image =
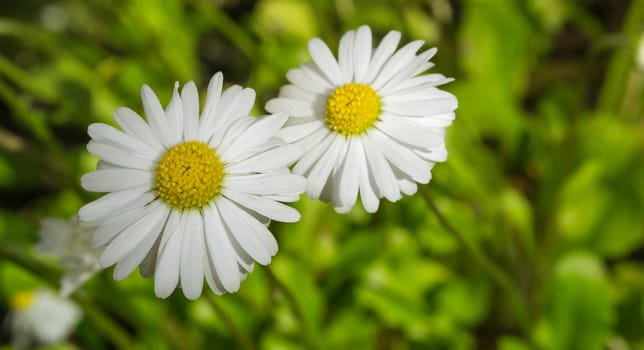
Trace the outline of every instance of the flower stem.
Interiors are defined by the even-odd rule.
[[[253,61],[256,57],[256,45],[253,39],[246,31],[243,26],[241,26],[214,3],[202,0],[195,0],[193,2],[203,14],[207,17],[211,24],[219,30],[221,34],[237,46],[242,53],[250,60]]]
[[[522,294],[504,271],[489,258],[477,244],[477,243],[454,227],[441,212],[426,187],[420,185],[419,190],[422,197],[429,208],[436,216],[441,226],[455,237],[459,243],[468,253],[475,262],[484,269],[505,294],[514,311],[515,315],[523,333],[527,336],[530,332],[530,325],[529,314],[527,305],[523,301]]]
[[[301,323],[302,335],[303,341],[307,349],[317,349],[318,347],[313,340],[309,326],[309,322],[308,322],[302,309],[298,303],[295,297],[284,283],[272,272],[270,268],[264,268],[272,284],[278,288],[283,294],[290,305],[295,315]]]
[[[614,43],[617,48],[609,64],[605,80],[602,86],[599,97],[598,110],[607,113],[617,113],[625,95],[624,91],[626,86],[628,73],[632,66],[641,33],[641,25],[644,21],[644,0],[634,0],[627,11],[621,34],[615,38],[617,38]]]
[[[219,318],[224,324],[228,329],[236,340],[240,348],[246,350],[255,350],[255,347],[251,341],[246,335],[242,329],[235,324],[235,323],[225,311],[218,303],[216,296],[211,293],[206,293],[206,299],[212,308]]]
[[[84,313],[111,342],[119,349],[128,349],[132,347],[132,342],[129,338],[129,335],[118,326],[111,318],[95,305],[87,298],[75,294],[71,297],[82,309]],[[31,258],[16,249],[0,243],[0,260],[8,261],[40,278],[48,284],[57,289],[59,288],[60,272],[46,265],[41,262]]]

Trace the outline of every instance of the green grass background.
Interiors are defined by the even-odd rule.
[[[212,73],[222,70],[226,81],[257,89],[256,116],[285,80],[286,71],[309,59],[305,42],[318,35],[335,50],[342,32],[369,23],[378,41],[388,30],[401,30],[404,42],[420,39],[439,49],[434,70],[457,79],[444,88],[459,97],[458,117],[447,133],[449,160],[436,166],[426,192],[392,203],[383,201],[377,214],[369,215],[358,207],[345,216],[334,213],[330,205],[304,199],[296,204],[304,218],[297,224],[272,224],[281,249],[268,268],[257,267],[237,294],[187,301],[179,290],[166,301],[155,298],[152,283],[135,273],[122,282],[113,282],[110,270],[99,275],[73,296],[86,312],[82,322],[66,343],[51,348],[226,349],[644,349],[644,62],[636,63],[637,51],[644,48],[644,0],[462,0],[333,0],[203,0],[121,1],[76,0],[0,2],[0,315],[7,314],[10,295],[20,290],[55,285],[61,272],[55,263],[32,252],[42,217],[68,218],[96,195],[81,190],[78,177],[94,168],[96,160],[85,151],[86,129],[91,122],[113,123],[112,112],[120,105],[142,111],[138,89],[147,82],[166,105],[174,82],[196,81],[202,94]],[[0,333],[0,348],[8,347],[10,335],[6,328]]]

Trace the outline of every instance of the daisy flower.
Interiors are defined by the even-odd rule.
[[[20,349],[30,348],[34,345],[51,345],[62,342],[74,329],[80,320],[82,315],[80,309],[71,301],[46,290],[28,290],[18,292],[12,295],[10,299],[11,312],[8,316],[12,334],[12,343],[15,348]]]
[[[64,220],[52,218],[46,218],[41,221],[39,232],[40,240],[35,247],[36,251],[56,257],[66,272],[61,281],[61,287],[60,292],[63,297],[69,296],[88,280],[103,269],[99,263],[99,257],[102,249],[93,247],[90,242],[91,229],[80,226],[77,216],[68,220]]]
[[[429,61],[437,50],[433,48],[417,54],[424,41],[414,41],[396,50],[402,34],[392,30],[385,36],[376,49],[372,51],[372,33],[367,25],[342,35],[337,61],[327,46],[318,37],[309,41],[308,48],[312,60],[286,73],[290,84],[282,87],[278,97],[266,102],[268,112],[289,111],[290,118],[278,135],[288,143],[302,146],[305,151],[293,168],[293,172],[307,177],[306,192],[310,198],[332,202],[336,212],[346,213],[355,205],[358,193],[367,212],[377,212],[379,199],[384,197],[392,202],[417,191],[417,183],[426,184],[431,180],[431,170],[435,163],[445,161],[447,156],[444,139],[445,129],[454,119],[458,101],[453,95],[436,87],[453,80],[440,74],[421,74],[434,65]]]
[[[89,126],[88,132],[92,139],[86,148],[100,159],[97,170],[81,177],[81,184],[86,190],[109,193],[79,209],[81,223],[94,227],[91,240],[94,245],[105,247],[98,262],[105,267],[115,264],[114,277],[118,280],[125,278],[139,265],[142,276],[155,275],[154,287],[157,297],[167,298],[178,285],[188,299],[197,299],[202,291],[204,275],[210,288],[217,294],[237,291],[245,275],[252,271],[254,261],[266,266],[278,249],[277,242],[267,227],[270,219],[285,222],[297,222],[301,217],[296,210],[280,202],[295,202],[304,189],[305,181],[301,176],[291,174],[288,168],[302,153],[298,145],[288,145],[274,135],[288,119],[286,112],[257,118],[248,116],[255,99],[255,90],[234,85],[222,92],[223,76],[217,72],[210,81],[203,111],[199,114],[199,99],[195,83],[188,82],[179,94],[177,82],[170,102],[165,111],[151,88],[144,84],[141,93],[147,123],[131,109],[120,107],[113,116],[123,132],[106,124],[95,123]]]

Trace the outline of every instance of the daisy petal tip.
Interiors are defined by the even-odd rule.
[[[170,291],[160,288],[162,287],[157,288],[155,284],[155,294],[158,298],[163,299],[167,299],[172,293],[174,289],[168,290]]]
[[[116,262],[111,260],[113,260],[113,257],[106,254],[105,252],[105,250],[101,256],[100,255],[99,262],[98,260],[100,266],[104,268],[107,268],[115,264]]]
[[[121,271],[120,270],[115,268],[113,271],[113,276],[114,280],[119,281],[120,281],[126,278],[129,274],[126,274]]]
[[[334,210],[339,214],[346,214],[350,212],[352,208],[352,206],[334,206]]]
[[[376,213],[378,211],[380,202],[379,199],[378,199],[374,197],[373,200],[363,200],[362,203],[364,208],[367,213],[372,214]]]
[[[143,84],[140,91],[142,99],[150,98],[152,96],[156,96],[150,86],[146,84]]]
[[[255,261],[259,264],[263,266],[267,266],[271,263],[272,259],[272,256],[268,256],[267,258],[261,258]]]
[[[185,289],[183,289],[183,293],[186,298],[192,301],[196,300],[201,296],[202,292],[202,290],[196,291],[189,291]]]
[[[289,111],[285,110],[281,110],[276,113],[273,114],[274,118],[278,120],[282,121],[282,124],[286,122],[290,116],[290,115]]]
[[[301,215],[298,211],[294,209],[289,217],[283,218],[282,222],[292,223],[299,222],[301,219]]]

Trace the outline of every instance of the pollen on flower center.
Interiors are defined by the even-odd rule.
[[[223,169],[224,165],[213,149],[203,142],[199,141],[190,141],[175,146],[166,151],[158,163],[155,178],[155,192],[169,205],[178,209],[201,208],[209,202],[219,193],[224,175]]]
[[[356,83],[349,83],[339,87],[331,94],[327,100],[325,114],[325,121],[329,129],[345,136],[361,134],[374,125],[380,113],[381,102],[379,97],[376,93],[369,85]]]
[[[31,291],[21,291],[14,294],[10,299],[10,306],[15,310],[23,310],[29,308],[32,304],[34,300],[34,293]]]

